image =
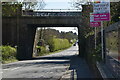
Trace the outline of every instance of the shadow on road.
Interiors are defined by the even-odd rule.
[[[90,70],[88,65],[84,59],[79,57],[78,55],[71,55],[73,56],[68,56],[54,57],[56,56],[52,57],[42,57],[34,59],[35,60],[43,59],[47,60],[45,59],[50,60],[67,60],[69,61],[61,62],[44,62],[47,63],[61,64],[69,64],[70,65],[69,70],[71,70],[72,71],[71,76],[72,79],[74,80],[76,78],[78,80],[80,79],[78,78],[95,78],[95,76],[94,76],[92,71]]]
[[[5,70],[5,68],[18,67],[25,67],[23,68],[27,67],[26,68],[31,66],[32,67],[40,67],[47,68],[49,69],[48,65],[51,65],[52,68],[52,66],[54,67],[55,65],[61,67],[59,66],[67,65],[71,65],[69,66],[68,70],[71,70],[72,70],[70,78],[74,78],[72,79],[74,80],[75,77],[77,80],[79,80],[79,78],[94,78],[93,74],[90,70],[85,60],[80,58],[78,55],[72,55],[70,56],[57,56],[45,57],[47,56],[43,57],[35,58],[32,60],[22,61],[15,63],[11,64],[7,64],[9,65],[3,67]],[[62,70],[65,72],[65,70],[67,70],[67,69],[66,69]]]
[[[72,56],[70,60],[70,65],[69,70],[72,70],[72,75],[71,73],[73,80],[75,79],[79,80],[81,78],[95,78],[95,76],[94,76],[92,71],[90,70],[88,65],[85,60],[86,59],[81,58],[78,56]]]
[[[33,58],[33,60],[38,60],[43,59],[50,60],[54,60],[58,59],[56,60],[61,59],[59,60],[65,59],[69,59],[73,57],[74,55],[70,56],[55,56],[45,57],[47,56],[43,57]]]

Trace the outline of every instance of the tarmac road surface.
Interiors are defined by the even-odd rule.
[[[70,57],[78,54],[78,46],[72,46],[72,47],[68,49],[61,52],[60,52],[53,54],[45,56],[39,57],[35,59],[31,60],[21,61],[8,64],[3,64],[2,67],[3,71],[2,74],[2,78],[54,78],[59,79],[63,74],[64,76],[65,71],[69,68],[70,58]]]
[[[53,54],[39,57],[32,60],[21,61],[8,64],[3,64],[2,66],[3,70],[2,75],[3,80],[6,79],[4,80],[8,79],[13,80],[9,78],[24,78],[24,80],[26,80],[28,77],[29,79],[30,80],[30,78],[36,78],[42,80],[46,79],[49,80],[62,80],[62,78],[68,78],[66,79],[71,78],[71,79],[78,78],[93,78],[94,76],[93,77],[93,72],[91,71],[90,70],[87,63],[86,64],[85,60],[78,57],[78,45],[74,46],[73,46],[68,49],[61,52],[60,52]]]

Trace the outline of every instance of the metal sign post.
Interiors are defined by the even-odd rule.
[[[102,54],[102,60],[104,60],[104,54],[103,47],[104,49],[103,38],[103,21],[101,21],[101,46],[102,50],[101,48]]]
[[[97,38],[96,27],[95,28],[95,51],[96,49],[96,40]]]
[[[99,21],[100,22],[94,21],[94,14],[92,13],[90,13],[90,27],[95,27],[94,30],[95,28],[95,35],[94,33],[95,39],[95,50],[96,48],[96,38],[97,34],[96,31],[96,26],[97,27],[101,26],[101,22]]]

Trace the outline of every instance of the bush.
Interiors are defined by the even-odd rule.
[[[92,53],[88,54],[89,60],[90,60],[94,63],[96,63],[97,60],[98,62],[102,61],[101,52],[101,44],[100,44],[95,47],[97,48],[93,50]]]
[[[47,42],[49,46],[49,50],[48,50],[47,51],[45,46],[39,46],[35,47],[38,49],[38,52],[37,52],[39,56],[42,56],[49,53],[49,51],[50,49],[50,52],[52,52],[64,49],[70,47],[71,45],[67,39],[54,38],[50,38]]]
[[[54,38],[53,38],[49,40],[48,43],[50,47],[50,50],[51,52],[63,49],[70,47],[70,44],[68,40],[66,39]]]
[[[76,39],[72,39],[71,42],[71,44],[74,44],[77,40]]]
[[[0,50],[2,54],[2,62],[12,59],[15,59],[16,57],[16,49],[10,46],[0,46]]]
[[[38,55],[41,56],[46,54],[47,53],[49,52],[47,51],[45,46],[37,46],[37,49],[40,49],[40,52],[38,52]]]

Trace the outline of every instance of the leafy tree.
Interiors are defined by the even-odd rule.
[[[44,8],[46,4],[45,4],[44,0],[39,1],[39,2],[36,0],[33,2],[24,2],[26,1],[21,2],[17,2],[17,0],[14,2],[2,2],[2,16],[14,16],[21,15],[22,14],[22,10],[26,11],[24,12],[30,11],[42,9]]]
[[[61,38],[66,39],[70,40],[69,41],[69,42],[74,39],[78,39],[78,38],[77,34],[72,32],[73,31],[68,31],[70,32],[61,32]]]
[[[10,3],[7,2],[5,3],[6,2],[2,3],[2,16],[18,16],[19,14],[19,17],[22,13],[22,4]]]
[[[73,39],[77,39],[77,34],[72,32],[73,31],[67,32],[59,32],[58,30],[52,29],[47,28],[49,29],[47,29],[43,28],[45,29],[41,28],[40,28],[38,32],[39,40],[42,39],[45,40],[46,44],[48,43],[49,39],[54,38],[68,39],[69,41]],[[41,38],[41,37],[42,37],[43,38]]]

